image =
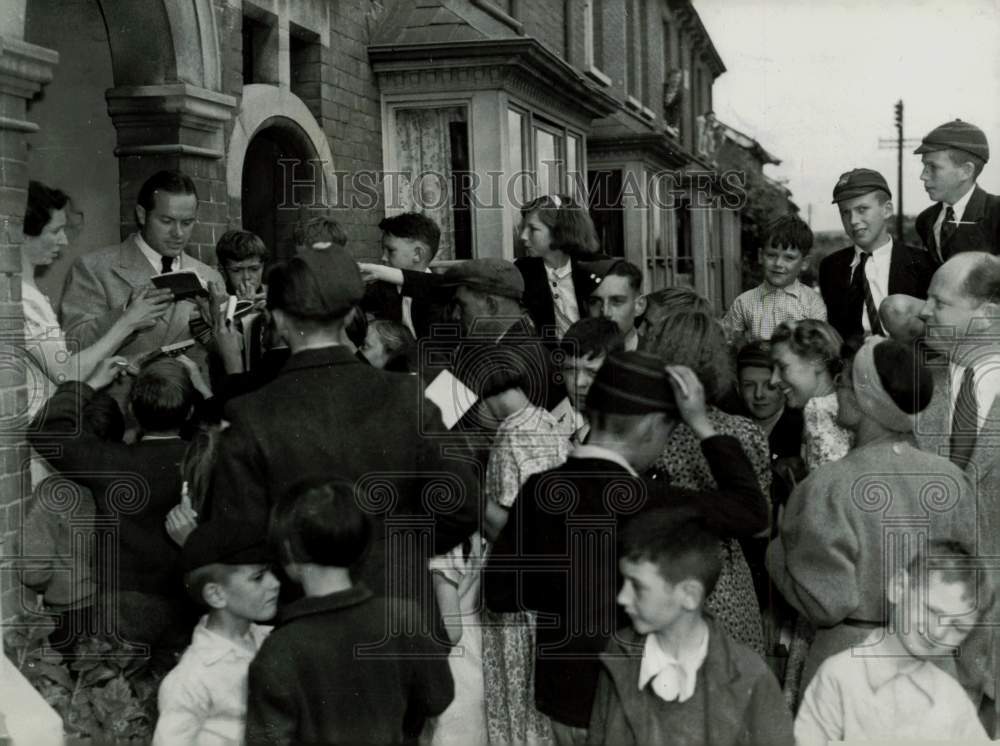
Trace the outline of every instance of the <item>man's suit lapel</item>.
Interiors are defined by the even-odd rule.
[[[934,388],[931,401],[927,408],[918,414],[916,432],[918,444],[921,449],[948,458],[948,440],[951,394],[950,367],[945,361],[937,359],[931,365]]]
[[[151,278],[156,272],[149,262],[139,249],[133,234],[127,238],[120,246],[117,263],[112,266],[112,271],[132,288],[138,289],[149,284]]]
[[[930,208],[926,225],[926,244],[931,254],[935,259],[938,264],[942,264],[942,254],[935,235],[934,226],[942,209],[942,203],[939,202]]]
[[[980,247],[983,242],[983,235],[979,223],[985,218],[987,201],[985,192],[977,186],[973,190],[959,223],[949,238],[941,247],[941,257],[950,258],[953,254],[952,246],[960,245],[966,250],[980,249],[987,250],[985,246]],[[939,202],[939,213],[942,206]]]

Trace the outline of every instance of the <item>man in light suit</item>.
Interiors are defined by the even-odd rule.
[[[988,194],[975,183],[989,159],[989,146],[984,132],[974,125],[955,119],[938,127],[924,137],[921,144],[914,152],[922,156],[921,179],[929,196],[936,203],[919,214],[914,227],[938,265],[961,251],[983,251],[1000,255],[1000,196]]]
[[[930,406],[917,417],[916,433],[921,449],[944,455],[965,470],[976,492],[978,522],[976,555],[991,565],[990,575],[995,583],[1000,576],[1000,455],[1000,258],[977,251],[957,254],[942,265],[933,276],[920,317],[927,326],[923,343],[939,357],[923,356],[934,375],[934,394]],[[966,642],[958,663],[961,682],[971,689],[979,689],[984,693],[980,713],[990,732],[996,733],[998,661],[996,627],[976,629]],[[999,622],[996,607],[986,621],[993,626]]]
[[[197,218],[198,198],[194,182],[186,175],[177,171],[160,171],[149,178],[140,189],[135,210],[139,231],[127,237],[122,243],[85,254],[76,260],[67,277],[61,305],[62,324],[68,338],[85,348],[102,336],[122,313],[136,290],[149,286],[152,276],[168,271],[193,270],[206,282],[223,282],[218,271],[184,252]],[[195,307],[192,301],[173,301],[170,290],[155,290],[145,296],[170,306],[154,326],[137,334],[121,348],[120,353],[128,357],[191,338],[188,319]]]

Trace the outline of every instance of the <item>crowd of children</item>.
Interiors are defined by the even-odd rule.
[[[978,500],[960,463],[917,448],[913,424],[937,396],[926,356],[913,344],[917,299],[893,297],[849,339],[828,321],[824,297],[799,279],[814,239],[795,216],[777,219],[761,253],[764,282],[739,297],[722,319],[690,288],[661,288],[644,294],[641,268],[601,253],[588,211],[568,195],[547,195],[523,208],[521,238],[527,254],[515,263],[481,258],[431,271],[441,231],[428,217],[411,212],[383,220],[383,264],[354,263],[337,222],[317,217],[297,225],[295,249],[275,260],[252,233],[227,232],[217,250],[225,287],[216,284],[191,323],[205,343],[185,357],[106,358],[53,389],[29,433],[31,444],[48,463],[22,534],[27,550],[59,554],[72,537],[49,492],[71,483],[87,515],[115,518],[114,552],[74,557],[86,569],[67,584],[59,568],[34,567],[22,577],[61,621],[51,646],[71,656],[75,640],[110,625],[121,639],[146,645],[163,672],[155,744],[406,743],[445,744],[805,744],[909,736],[986,740],[990,728],[993,586],[975,567]],[[862,168],[838,180],[834,201],[853,203],[883,185]],[[870,313],[870,287],[859,282],[852,314]],[[231,296],[246,303],[242,323],[234,323]]]

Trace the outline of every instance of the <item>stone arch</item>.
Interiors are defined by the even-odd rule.
[[[244,87],[240,108],[230,137],[226,160],[226,174],[227,192],[231,202],[241,198],[243,166],[247,150],[254,135],[260,130],[284,122],[289,128],[289,132],[297,132],[306,139],[322,165],[320,172],[323,198],[327,205],[336,203],[337,196],[332,152],[325,134],[304,102],[287,88],[264,84],[252,84]]]
[[[98,0],[105,22],[112,54],[116,86],[154,85],[179,82],[217,91],[222,88],[221,59],[212,0]]]

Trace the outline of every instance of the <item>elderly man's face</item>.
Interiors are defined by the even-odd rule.
[[[453,302],[452,313],[452,319],[460,322],[463,332],[467,334],[472,330],[477,319],[488,318],[492,315],[487,298],[484,294],[473,291],[464,286],[459,286],[456,290]]]
[[[928,297],[919,315],[927,327],[926,338],[929,345],[940,352],[947,354],[954,351],[956,345],[988,330],[990,324],[988,304],[968,297],[964,287],[966,276],[975,258],[967,254],[958,256],[942,265],[934,274],[928,292]]]

